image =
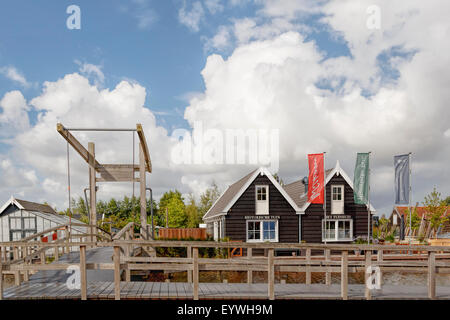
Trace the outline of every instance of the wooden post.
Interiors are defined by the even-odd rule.
[[[312,284],[311,283],[311,273],[309,265],[310,265],[311,261],[311,250],[312,249],[308,248],[306,250],[306,278],[305,283],[308,285]]]
[[[86,246],[82,245],[84,246],[80,246],[80,272],[81,292],[81,300],[87,300],[87,281],[86,260]]]
[[[383,262],[383,250],[378,250],[377,255],[377,261],[379,264]],[[382,285],[382,279],[383,273],[382,275],[381,266],[380,269],[380,285]]]
[[[330,249],[326,249],[325,252],[325,258],[326,262],[330,262],[331,260],[331,253]],[[328,271],[326,273],[326,285],[331,285],[331,273],[332,272]],[[327,265],[327,270],[329,270],[329,265]]]
[[[365,253],[365,298],[368,300],[372,299],[371,298],[371,290],[368,285],[369,279],[371,275],[371,273],[368,273],[368,271],[372,264],[371,257],[372,259],[372,252],[371,250],[367,250]]]
[[[347,300],[348,298],[348,251],[342,251],[341,256],[341,296],[343,300]]]
[[[59,248],[60,247],[56,246],[54,248],[54,255],[55,261],[58,261],[59,259]]]
[[[189,270],[187,272],[187,279],[188,283],[192,283],[192,272],[193,271]],[[192,247],[188,246],[187,249],[187,258],[192,258]]]
[[[20,285],[21,281],[21,277],[20,270],[19,272],[18,270],[14,272],[15,285],[18,286]],[[19,259],[19,254],[18,247],[14,247],[13,256],[14,256],[14,260]]]
[[[88,142],[88,153],[89,175],[89,188],[90,200],[89,198],[90,206],[90,219],[89,223],[91,226],[91,233],[90,231],[91,237],[91,243],[98,238],[93,236],[97,234],[97,229],[93,226],[97,226],[96,202],[96,186],[95,155],[95,144],[92,142]]]
[[[22,264],[26,265],[28,264],[26,260],[30,253],[29,252],[29,247],[27,246],[25,246],[24,251],[25,249],[24,254],[24,263]],[[29,281],[29,271],[27,270],[25,270],[23,274],[24,274],[24,281],[27,282]]]
[[[199,276],[198,257],[198,248],[196,247],[194,248],[193,249],[193,299],[195,300],[199,300]]]
[[[275,249],[271,248],[268,251],[268,294],[269,300],[273,300],[275,299],[274,286],[274,250]]]
[[[120,300],[120,247],[118,246],[114,246],[114,274],[115,294],[115,300]]]
[[[69,228],[68,226],[65,226],[65,235],[66,241],[65,239],[66,245],[66,253],[70,253],[70,249],[69,242],[70,241]]]
[[[149,239],[147,223],[147,214],[146,191],[146,172],[145,159],[143,147],[141,141],[139,144],[139,171],[140,193],[140,209],[141,231],[141,237],[145,240]],[[133,179],[134,177],[134,167],[133,169]]]
[[[0,301],[3,300],[3,264],[0,258]]]
[[[166,228],[170,227],[169,226],[168,221],[168,209],[166,206]]]
[[[248,284],[252,284],[253,282],[253,274],[252,270],[248,270],[247,275],[247,280]],[[247,248],[247,258],[251,259],[252,257],[252,248]]]
[[[428,252],[428,295],[429,299],[436,299],[436,271],[435,256],[435,252]]]

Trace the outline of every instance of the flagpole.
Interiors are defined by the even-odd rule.
[[[411,195],[412,191],[411,182],[411,156],[412,152],[409,152],[408,157],[409,157],[408,161],[409,165],[408,164],[409,170],[409,201],[408,205],[409,213],[410,229],[409,244],[410,245],[411,245],[412,229],[412,221],[411,202]]]
[[[327,224],[326,205],[326,175],[325,160],[325,156],[326,152],[323,152],[323,163],[324,181],[324,205],[323,203],[324,215],[325,235],[324,239],[325,239],[324,243],[327,244]]]
[[[370,226],[371,213],[370,206],[370,177],[371,173],[370,164],[370,156],[371,152],[368,152],[368,160],[369,158],[368,169],[368,244],[370,244],[371,237]]]

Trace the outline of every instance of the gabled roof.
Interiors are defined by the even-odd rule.
[[[394,206],[394,210],[393,212],[397,213],[398,216],[403,216],[405,219],[409,217],[409,211],[407,206]],[[417,207],[412,206],[413,212],[415,207],[417,213],[420,218],[425,217],[423,218],[427,218],[428,212],[429,214],[427,207],[423,207],[415,206]],[[447,209],[443,216],[450,214],[450,206],[447,206]]]
[[[50,207],[51,206],[45,204],[41,204],[24,200],[17,199],[13,197],[11,197],[0,209],[0,214],[2,214],[5,209],[10,205],[13,204],[20,209],[23,210],[31,211],[36,212],[40,212],[53,214],[57,214],[54,209]]]
[[[275,179],[269,171],[265,167],[261,167],[253,171],[238,181],[227,188],[203,217],[203,220],[212,218],[221,215],[225,215],[235,203],[247,189],[250,185],[260,174],[268,177],[271,182],[283,196],[293,208],[297,212],[301,211],[296,203],[291,198],[288,194]]]
[[[342,176],[344,179],[352,189],[353,191],[354,185],[353,187],[353,182],[346,173],[340,166],[340,165],[339,161],[337,161],[334,169],[328,170],[326,170],[326,175],[325,184],[326,186],[329,182],[335,175]],[[302,207],[301,208],[301,213],[304,213],[311,203],[306,201]],[[370,203],[370,210],[373,215],[376,211]]]

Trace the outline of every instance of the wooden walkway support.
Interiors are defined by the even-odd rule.
[[[185,272],[192,275],[192,280],[184,285],[168,283],[166,297],[179,297],[171,291],[183,290],[194,300],[209,298],[229,297],[226,293],[228,289],[246,288],[247,295],[235,294],[241,298],[263,298],[272,300],[291,296],[295,298],[307,298],[320,297],[346,300],[355,298],[376,299],[393,297],[427,299],[450,299],[450,287],[436,287],[436,274],[450,274],[450,247],[404,246],[322,244],[240,243],[247,252],[247,256],[231,259],[199,257],[199,248],[235,248],[235,243],[228,242],[186,241],[163,241],[131,240],[129,236],[135,225],[129,224],[111,240],[102,242],[71,242],[70,247],[78,247],[81,281],[78,299],[91,299],[100,289],[95,282],[88,281],[86,275],[89,270],[112,270],[114,274],[114,282],[104,283],[104,292],[108,292],[107,299],[137,298],[142,296],[138,288],[149,290],[152,297],[154,290],[141,283],[133,282],[126,276],[126,282],[122,281],[122,270],[141,271],[157,270],[169,272]],[[63,258],[52,264],[42,263],[34,258],[47,251],[55,252],[54,248],[66,247],[65,238],[63,242],[45,243],[38,241],[0,243],[0,258],[7,247],[12,252],[16,252],[14,260],[0,259],[0,274],[11,273],[38,272],[44,270],[65,270],[74,263],[65,263]],[[428,278],[427,286],[412,289],[405,286],[384,286],[381,293],[365,285],[349,285],[348,274],[355,272],[366,272],[366,282],[369,278],[368,268],[373,267],[384,272],[398,271],[405,272],[419,272],[427,274]],[[333,272],[342,274],[340,285],[328,281],[324,284],[314,284],[309,280],[300,285],[277,283],[275,277],[276,272],[302,272],[306,274],[318,272],[326,275]],[[211,286],[200,282],[200,272],[213,270],[236,271],[245,271],[248,277],[246,284],[227,283]],[[186,248],[186,257],[133,256],[130,252],[135,248],[146,247],[155,249],[159,247],[171,247]],[[42,288],[37,283],[25,282],[5,291],[0,280],[0,298],[15,299],[34,297],[33,288]],[[87,262],[86,257],[90,246],[113,249],[111,263]],[[306,256],[275,257],[275,249],[303,250]],[[267,284],[254,283],[251,275],[253,271],[267,272]],[[254,249],[267,249],[267,256],[254,256]],[[63,293],[64,289],[57,284],[47,283]],[[348,255],[356,251],[365,252],[364,256]],[[52,298],[58,298],[57,292],[49,294]],[[413,255],[403,254],[408,251],[415,251]],[[375,249],[379,252],[376,257],[372,254]],[[162,288],[162,284],[155,284],[158,288]],[[315,255],[321,251],[322,255]],[[74,297],[72,293],[66,295]]]

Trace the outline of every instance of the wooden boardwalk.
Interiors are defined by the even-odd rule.
[[[191,283],[145,282],[120,282],[121,299],[137,299],[141,300],[152,299],[172,299],[193,300],[193,288]],[[267,284],[219,283],[199,283],[199,298],[206,300],[222,299],[239,300],[268,299]],[[49,283],[27,282],[18,286],[10,287],[4,291],[4,299],[9,300],[38,299],[80,299],[81,295],[80,290],[70,289],[63,283]],[[302,284],[275,284],[275,298],[295,300],[300,299],[340,299],[340,285],[336,284],[329,285],[321,284],[306,285]],[[372,290],[372,299],[392,300],[399,299],[428,299],[426,286],[410,286],[384,285],[381,290]],[[114,299],[114,282],[98,282],[89,282],[87,289],[87,299]],[[365,289],[363,285],[349,285],[348,298],[355,300],[365,299]],[[450,300],[450,287],[438,287],[436,289],[437,299]]]

